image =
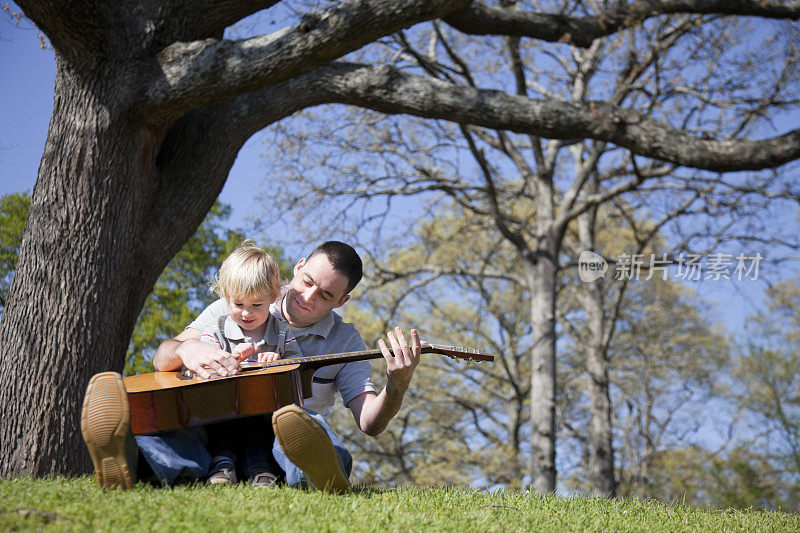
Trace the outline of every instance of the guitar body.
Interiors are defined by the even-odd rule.
[[[302,400],[312,395],[310,383],[313,372],[301,372],[297,365],[251,371],[227,378],[218,378],[202,380],[195,377],[184,379],[179,371],[159,372],[126,377],[123,381],[128,395],[131,429],[133,435],[168,431],[241,417],[270,413],[292,403],[302,405]]]
[[[128,395],[131,431],[134,435],[168,431],[242,417],[270,413],[290,404],[302,405],[303,399],[312,396],[312,374],[322,366],[366,360],[382,357],[381,350],[361,351],[284,359],[269,363],[242,363],[242,372],[232,376],[203,379],[187,375],[181,371],[155,372],[122,378]],[[425,344],[420,350],[424,353],[436,353],[453,358],[491,362],[495,357],[454,347]]]

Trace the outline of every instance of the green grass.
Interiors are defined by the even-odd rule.
[[[519,493],[487,493],[464,489],[362,489],[343,496],[287,488],[255,489],[243,484],[233,487],[185,486],[172,489],[158,489],[140,485],[130,491],[101,491],[90,477],[37,480],[21,478],[0,481],[0,530],[98,530],[185,531],[226,530],[311,531],[663,531],[800,531],[800,516],[786,513],[736,510],[712,511],[686,506],[639,500],[610,500],[580,497],[536,496]]]

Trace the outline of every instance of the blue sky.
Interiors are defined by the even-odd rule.
[[[18,27],[7,14],[1,13],[0,19],[0,118],[0,194],[33,189],[52,111],[55,63],[53,50],[41,50],[38,30],[28,21],[23,20]],[[232,206],[233,214],[229,222],[232,227],[245,227],[245,217],[260,206],[254,195],[260,184],[264,171],[259,154],[262,149],[259,135],[255,135],[241,150],[220,198],[223,202]],[[724,323],[730,331],[740,331],[747,317],[761,306],[764,284],[760,281],[728,281],[721,280],[692,285],[702,295],[718,303],[710,320]],[[789,266],[788,274],[799,271],[796,263]],[[760,250],[752,250],[747,253],[755,253]]]

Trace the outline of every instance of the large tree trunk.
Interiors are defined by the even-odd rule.
[[[18,267],[0,328],[0,420],[3,445],[0,454],[1,476],[17,473],[40,475],[56,472],[86,472],[90,465],[89,457],[77,434],[83,389],[93,373],[106,370],[121,371],[123,360],[118,355],[125,352],[138,311],[159,273],[154,268],[144,273],[135,262],[147,211],[157,188],[144,183],[153,172],[156,140],[153,132],[127,122],[123,113],[124,90],[111,83],[113,76],[101,81],[59,57],[54,111],[32,201],[30,221],[21,247]]]
[[[614,455],[612,433],[612,417],[609,384],[609,364],[605,339],[605,314],[604,277],[581,285],[583,306],[586,316],[586,331],[583,336],[587,371],[589,375],[589,395],[591,416],[589,438],[590,461],[589,468],[592,493],[597,496],[608,497],[616,497],[616,483],[614,475]],[[594,230],[596,207],[592,209],[580,216],[578,221],[580,242],[583,250],[595,250]]]
[[[220,191],[237,152],[246,137],[230,135],[225,143],[215,139],[209,148],[201,141],[206,132],[189,118],[172,128],[131,120],[126,105],[134,89],[135,68],[115,66],[110,64],[76,65],[57,52],[56,100],[16,272],[0,325],[0,446],[0,476],[89,473],[91,462],[78,430],[83,393],[91,376],[100,371],[121,371],[130,335],[144,301],[163,268],[200,223]]]

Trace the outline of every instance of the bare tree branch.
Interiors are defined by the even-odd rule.
[[[618,2],[594,16],[576,17],[559,14],[535,13],[503,7],[487,6],[477,2],[444,18],[448,24],[464,33],[476,35],[496,35],[529,37],[551,42],[562,42],[588,48],[593,40],[616,33],[625,28],[637,26],[649,18],[661,15],[681,13],[732,15],[745,15],[769,18],[797,20],[800,16],[800,0],[783,2],[751,0],[639,0],[629,3]]]
[[[153,82],[143,96],[140,111],[145,115],[167,113],[171,116],[179,116],[187,110],[219,102],[228,98],[265,87],[305,73],[359,48],[383,36],[422,21],[438,17],[467,4],[470,0],[407,0],[389,3],[378,0],[350,0],[321,15],[309,15],[298,24],[271,34],[238,41],[207,39],[187,43],[176,42],[158,54],[158,69],[153,74]]]
[[[800,157],[800,128],[779,136],[759,141],[746,139],[724,140],[702,139],[651,118],[636,110],[618,107],[602,102],[577,103],[554,100],[542,101],[511,95],[498,91],[457,86],[438,80],[406,73],[386,65],[373,67],[339,62],[320,69],[314,75],[326,78],[327,97],[319,100],[357,105],[390,114],[406,113],[427,118],[435,118],[557,139],[571,139],[582,137],[606,141],[628,148],[637,154],[672,162],[680,165],[720,172],[740,170],[751,170],[776,167]]]

